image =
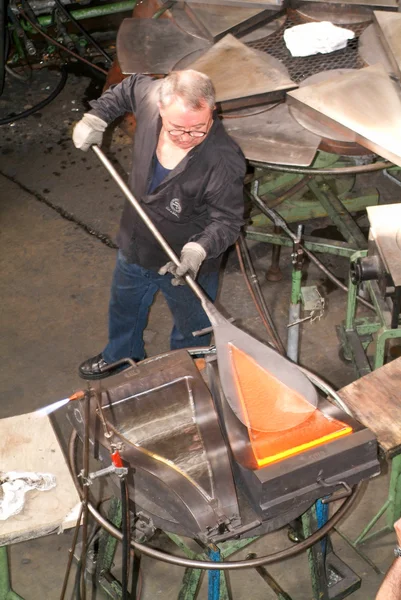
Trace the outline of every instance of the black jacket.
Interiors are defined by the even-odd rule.
[[[196,241],[208,252],[202,270],[206,272],[217,268],[222,254],[237,238],[243,222],[243,178],[245,174],[245,159],[240,149],[225,131],[219,119],[215,117],[211,129],[203,142],[192,149],[151,194],[147,193],[153,170],[153,161],[162,124],[157,104],[160,81],[141,75],[132,75],[108,90],[97,100],[91,102],[91,113],[109,123],[127,112],[133,112],[137,121],[134,139],[132,168],[128,184],[134,195],[178,256],[184,244],[190,241]],[[169,259],[127,201],[124,207],[117,239],[118,245],[127,259],[149,269],[158,270]]]

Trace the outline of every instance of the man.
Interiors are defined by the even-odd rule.
[[[243,178],[245,174],[245,160],[240,149],[225,131],[215,112],[215,90],[207,75],[191,70],[173,72],[161,81],[142,75],[132,75],[108,90],[97,100],[90,103],[92,108],[75,127],[73,137],[75,146],[85,151],[93,144],[101,144],[103,133],[109,123],[128,112],[134,113],[136,120],[132,169],[128,183],[134,195],[170,245],[180,257],[181,267],[166,261],[165,254],[127,200],[124,207],[117,239],[119,251],[111,289],[109,312],[109,341],[103,352],[81,364],[79,373],[86,378],[98,378],[108,364],[127,357],[141,361],[145,356],[143,337],[151,304],[157,291],[161,290],[173,315],[174,325],[170,339],[171,349],[210,344],[210,334],[195,339],[191,332],[210,326],[209,321],[200,304],[188,287],[184,285],[183,276],[188,273],[196,278],[213,302],[217,296],[218,272],[223,252],[237,240],[243,221]]]
[[[375,600],[401,600],[401,518],[394,523],[394,528],[396,533],[398,545],[394,552],[396,557],[385,578],[378,592]]]

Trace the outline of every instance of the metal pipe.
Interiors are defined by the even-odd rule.
[[[392,167],[394,164],[388,161],[383,161],[366,165],[361,165],[349,167],[344,167],[321,169],[301,167],[293,167],[286,165],[280,165],[268,163],[262,163],[254,161],[250,161],[250,165],[257,167],[275,171],[307,175],[344,175],[366,173],[381,170]]]
[[[252,282],[255,292],[253,295],[250,288],[249,289],[251,295],[255,302],[259,306],[264,318],[263,320],[276,348],[282,355],[285,355],[285,349],[273,320],[271,316],[264,297],[261,290],[252,262],[247,245],[242,234],[241,234],[237,243],[236,246],[241,269],[245,278],[251,284]],[[242,260],[243,255],[246,262],[246,266],[251,276],[248,278],[244,264]]]
[[[287,357],[295,363],[298,363],[299,351],[299,341],[300,329],[299,324],[293,326],[288,328],[287,347]],[[295,304],[291,303],[289,310],[289,324],[299,321],[300,317],[301,309],[301,305],[299,301]]]
[[[72,563],[77,542],[81,523],[83,511],[83,503],[81,502],[80,510],[75,529],[71,546],[69,550],[69,556],[68,561],[61,592],[60,596],[60,600],[64,600],[70,574]]]
[[[117,2],[114,4],[109,4],[92,7],[78,9],[70,11],[70,15],[76,20],[80,20],[105,16],[122,12],[132,12],[136,5],[137,0],[126,0],[121,2]],[[38,23],[42,26],[48,26],[52,25],[52,15],[43,15],[37,17]],[[56,4],[53,0],[46,3],[43,7],[47,10],[52,10]],[[36,15],[41,9],[39,3],[31,5]],[[70,3],[62,3],[66,5]]]

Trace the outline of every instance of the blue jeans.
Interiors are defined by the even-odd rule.
[[[145,358],[143,332],[147,324],[149,310],[157,291],[161,290],[173,315],[174,323],[170,338],[170,346],[171,350],[189,347],[210,345],[211,334],[196,337],[192,336],[192,332],[210,326],[210,322],[199,301],[187,285],[174,287],[171,282],[172,274],[160,275],[155,271],[148,270],[132,263],[128,263],[123,255],[119,251],[111,288],[111,297],[109,307],[109,341],[103,352],[103,356],[106,362],[111,363],[123,358],[132,358],[137,361]],[[214,272],[199,276],[198,282],[212,301],[216,298],[218,286],[218,272]]]

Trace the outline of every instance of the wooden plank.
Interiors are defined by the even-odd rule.
[[[380,445],[388,456],[400,453],[401,441],[401,357],[384,366],[361,378],[341,389],[338,393],[360,422],[371,430],[377,438]]]
[[[0,546],[38,537],[57,531],[61,526],[65,528],[74,526],[77,518],[71,517],[65,521],[66,516],[80,501],[63,454],[48,417],[39,417],[34,413],[30,413],[0,420],[0,472],[19,471],[48,472],[56,476],[56,487],[48,491],[29,491],[25,498],[25,505],[23,511],[19,514],[0,522]]]

